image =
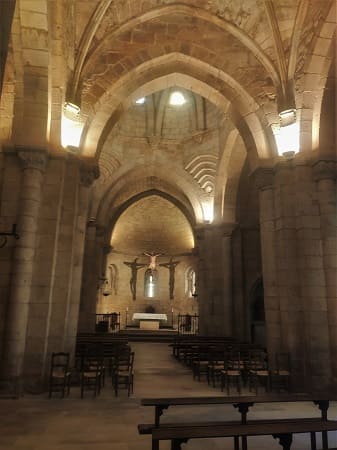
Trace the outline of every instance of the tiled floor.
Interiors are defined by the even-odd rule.
[[[222,395],[219,389],[209,388],[206,382],[193,381],[190,371],[172,358],[167,344],[145,343],[133,343],[133,348],[136,354],[135,365],[135,387],[133,396],[128,398],[125,392],[115,399],[108,379],[100,397],[94,399],[91,394],[81,401],[79,388],[72,388],[69,398],[48,400],[47,395],[35,396],[26,396],[18,400],[0,400],[0,450],[151,450],[150,436],[138,436],[137,423],[152,422],[154,413],[153,408],[140,406],[140,399],[144,397],[171,396]],[[176,421],[201,420],[218,420],[222,417],[237,419],[239,415],[232,406],[217,406],[194,409],[190,407],[176,407],[165,411],[162,420]],[[250,418],[300,416],[316,416],[320,413],[314,405],[304,404],[289,404],[255,405],[249,414]],[[233,450],[232,439],[214,439],[212,440],[196,440],[182,446],[187,450]],[[280,450],[281,448],[271,437],[249,438],[249,450]],[[310,444],[306,436],[296,435],[293,446],[293,450],[309,450]],[[329,410],[329,418],[337,419],[337,403],[332,403]],[[329,444],[336,446],[336,435],[329,434]],[[161,450],[169,450],[169,444],[165,441],[160,445]]]

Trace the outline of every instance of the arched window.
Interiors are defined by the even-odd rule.
[[[186,272],[185,283],[185,292],[188,297],[196,297],[196,273],[194,269],[190,267]]]
[[[145,273],[144,286],[144,293],[145,297],[152,298],[156,296],[158,281],[158,274],[157,270],[147,269]]]

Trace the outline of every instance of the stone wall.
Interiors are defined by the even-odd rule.
[[[6,157],[7,164],[2,172],[2,216],[5,222],[17,223],[19,237],[13,254],[10,238],[2,253],[2,293],[1,298],[2,320],[1,324],[2,338],[0,342],[4,343],[2,379],[13,379],[16,384],[15,388],[21,390],[23,386],[29,390],[40,389],[49,370],[49,360],[51,352],[66,350],[73,352],[77,326],[82,266],[88,206],[87,189],[81,182],[81,163],[75,159],[64,158],[60,159],[46,158],[45,152],[19,149],[19,159],[14,152]]]
[[[171,325],[172,311],[173,308],[174,326],[176,323],[177,315],[189,313],[194,314],[198,314],[198,302],[194,297],[189,297],[186,288],[187,281],[186,280],[188,269],[196,266],[196,258],[192,256],[178,256],[174,257],[174,261],[180,261],[175,270],[174,298],[170,300],[169,277],[169,270],[165,267],[159,265],[168,262],[170,258],[166,256],[157,257],[157,273],[158,277],[156,294],[153,298],[146,297],[144,289],[145,273],[149,264],[149,257],[143,256],[138,258],[137,262],[145,265],[138,270],[137,279],[136,299],[133,300],[130,286],[131,270],[124,262],[133,262],[135,255],[125,254],[110,253],[107,258],[106,266],[107,268],[106,273],[108,273],[108,267],[113,265],[115,269],[115,278],[112,282],[111,294],[103,295],[103,289],[98,289],[98,294],[97,313],[121,312],[122,322],[121,327],[125,326],[126,311],[128,315],[128,324],[132,326],[132,315],[136,312],[145,312],[148,306],[154,307],[156,313],[163,313],[168,315],[168,325]]]

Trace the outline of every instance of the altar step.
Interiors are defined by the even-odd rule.
[[[166,329],[162,328],[158,330],[142,330],[138,328],[133,328],[129,327],[124,329],[119,332],[119,335],[127,337],[130,342],[172,342],[174,338],[178,334],[177,330],[165,328]]]

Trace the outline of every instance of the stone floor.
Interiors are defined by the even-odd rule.
[[[140,406],[140,399],[144,397],[169,396],[191,396],[222,395],[219,389],[209,388],[206,382],[193,381],[190,371],[172,358],[169,348],[166,343],[136,343],[131,344],[136,353],[135,366],[135,386],[134,393],[129,399],[123,390],[118,398],[114,397],[110,384],[107,381],[100,397],[95,399],[89,394],[81,401],[79,388],[72,388],[69,398],[63,399],[56,398],[49,400],[46,395],[28,396],[15,400],[0,400],[0,450],[151,450],[150,436],[138,436],[137,423],[152,422],[154,413],[153,408]],[[176,407],[165,411],[162,420],[177,421],[203,419],[218,420],[222,417],[237,419],[239,415],[232,406],[215,406],[195,409],[190,407]],[[304,404],[275,404],[266,406],[258,405],[251,410],[249,418],[300,416],[317,416],[319,412],[316,406]],[[187,450],[232,450],[232,440],[226,439],[193,440],[183,446]],[[249,450],[279,450],[282,448],[270,437],[249,438]],[[308,438],[302,435],[296,435],[292,446],[294,450],[308,450],[310,446]],[[337,403],[332,402],[329,411],[329,418],[337,419]],[[336,447],[336,434],[329,434],[329,444]],[[163,442],[160,450],[169,450],[169,443]]]

